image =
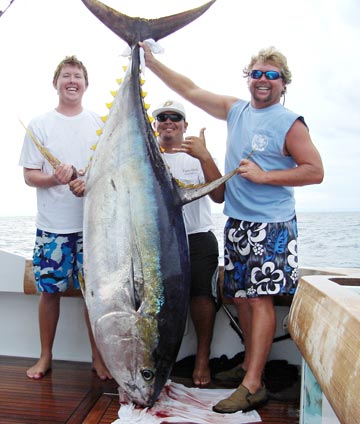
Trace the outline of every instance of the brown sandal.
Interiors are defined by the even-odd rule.
[[[267,392],[265,386],[261,388],[254,394],[250,393],[246,387],[241,384],[232,394],[231,396],[219,402],[213,407],[213,411],[220,413],[234,413],[240,411],[245,412],[256,409],[260,407],[266,403],[268,399]]]

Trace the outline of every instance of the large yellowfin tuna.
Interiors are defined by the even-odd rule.
[[[190,279],[187,238],[182,215],[182,205],[204,195],[225,181],[226,177],[205,187],[187,190],[178,186],[165,165],[143,103],[140,79],[139,41],[150,38],[157,40],[175,31],[198,17],[210,7],[214,0],[197,9],[160,19],[148,20],[126,16],[95,0],[82,0],[85,5],[106,25],[130,45],[132,53],[129,66],[119,90],[116,95],[87,176],[85,197],[84,238],[85,298],[96,342],[106,364],[119,386],[120,402],[131,401],[142,406],[153,406],[169,376],[180,346],[186,321]]]

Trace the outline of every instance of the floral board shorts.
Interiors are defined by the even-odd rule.
[[[224,231],[224,281],[223,290],[224,296],[231,298],[236,297],[254,298],[265,295],[294,294],[298,280],[297,229],[297,221],[295,216],[292,220],[286,222],[272,223],[257,223],[229,218],[226,223]]]
[[[73,288],[80,289],[79,278],[82,278],[83,268],[83,237],[81,232],[66,234],[59,234],[47,232],[37,229],[36,234],[36,238],[33,256],[33,267],[37,289],[40,292],[54,293],[59,292],[65,292],[69,286],[69,277],[72,277],[72,284]]]

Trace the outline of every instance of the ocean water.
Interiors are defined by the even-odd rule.
[[[297,213],[299,236],[298,241],[299,261],[300,267],[343,267],[360,268],[360,212],[337,212],[315,213]],[[35,217],[30,216],[20,217],[13,216],[9,217],[0,217],[0,249],[15,253],[31,259],[35,235]],[[223,227],[227,218],[221,213],[213,213],[215,228],[215,233],[219,243],[220,255],[220,263],[223,263]]]

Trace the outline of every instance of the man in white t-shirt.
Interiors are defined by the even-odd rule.
[[[85,169],[91,156],[91,147],[98,141],[96,132],[104,125],[97,114],[83,109],[82,98],[88,86],[88,77],[86,67],[74,56],[69,56],[60,62],[54,73],[53,85],[60,97],[56,108],[31,120],[24,141],[19,164],[23,166],[25,183],[32,187],[36,187],[37,197],[36,238],[33,259],[34,274],[37,288],[40,293],[39,314],[41,353],[39,360],[27,371],[27,376],[32,379],[39,380],[51,369],[52,351],[60,310],[60,294],[67,290],[70,276],[72,279],[74,288],[80,288],[79,283],[83,277],[83,245],[82,240],[83,218],[83,199],[74,196],[69,188],[69,184],[76,176],[74,169]],[[92,351],[92,367],[101,380],[112,378],[96,348],[86,308],[85,314]],[[55,169],[46,161],[33,141],[31,135],[35,137],[41,144],[61,162]]]
[[[212,295],[212,281],[217,274],[219,253],[217,240],[213,232],[214,226],[211,216],[211,206],[209,197],[206,196],[183,206],[185,227],[188,235],[191,267],[190,312],[197,336],[197,351],[195,365],[192,376],[194,384],[200,387],[207,386],[211,381],[211,376],[209,364],[210,349],[216,312],[215,300]],[[167,100],[157,107],[153,112],[155,130],[158,134],[158,140],[164,152],[164,158],[173,176],[185,184],[199,184],[212,181],[222,176],[217,166],[206,147],[204,134],[205,128],[201,129],[199,137],[192,136],[184,137],[188,125],[185,110],[181,103],[171,100]],[[218,203],[222,203],[224,199],[224,186],[220,186],[209,194],[212,200]]]

